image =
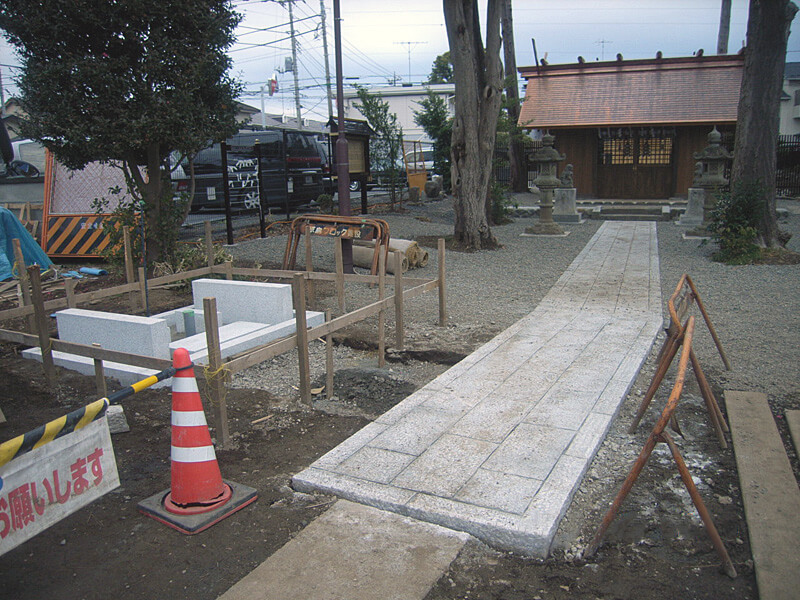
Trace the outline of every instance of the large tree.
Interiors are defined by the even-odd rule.
[[[750,189],[756,186],[760,191],[758,197],[751,199],[758,224],[758,240],[761,245],[771,247],[781,245],[781,237],[777,222],[775,206],[776,147],[779,128],[779,109],[790,24],[797,10],[797,6],[788,0],[750,0],[744,72],[741,86],[731,180],[733,191],[739,186]]]
[[[432,65],[431,73],[429,74],[428,83],[431,84],[444,84],[453,82],[453,66],[450,57],[450,52],[446,52],[437,56]]]
[[[77,170],[94,161],[115,161],[123,168],[132,195],[144,202],[150,232],[148,254],[161,254],[161,240],[158,233],[173,202],[169,157],[174,150],[190,157],[213,140],[222,140],[235,129],[235,101],[241,87],[227,75],[231,62],[225,51],[234,42],[234,30],[240,19],[229,0],[39,0],[33,7],[30,0],[0,0],[0,25],[23,63],[17,81],[28,117],[21,127],[24,134],[43,143],[63,165]]]
[[[492,248],[498,245],[490,229],[487,202],[491,173],[497,121],[502,97],[503,69],[499,56],[501,42],[500,27],[502,3],[510,0],[487,0],[486,46],[482,39],[477,0],[443,0],[444,13],[456,88],[451,153],[452,190],[455,200],[455,238],[457,243],[468,249]]]
[[[512,8],[510,0],[504,0],[501,27],[504,53],[506,105],[510,126],[509,149],[508,153],[510,170],[510,185],[513,192],[528,192],[528,184],[527,165],[524,150],[523,134],[518,125],[520,110],[520,101],[514,42]]]
[[[451,186],[450,173],[450,161],[452,130],[452,120],[449,115],[447,103],[444,98],[429,89],[427,96],[419,102],[421,110],[414,110],[414,120],[417,125],[423,128],[426,134],[433,142],[433,152],[434,172],[442,175],[444,191],[449,191]]]
[[[353,104],[365,117],[376,134],[370,138],[370,161],[372,169],[387,176],[390,183],[390,200],[393,209],[395,206],[397,185],[399,181],[399,174],[398,163],[401,157],[402,147],[402,129],[397,120],[397,115],[390,110],[389,103],[383,100],[380,94],[372,94],[365,87],[357,86],[357,91],[360,102]]]

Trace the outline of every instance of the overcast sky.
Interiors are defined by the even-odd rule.
[[[654,57],[659,49],[666,57],[689,56],[702,47],[707,55],[716,51],[721,0],[512,0],[517,66],[535,64],[531,39],[535,39],[539,58],[546,56],[550,64],[575,62],[580,54],[588,61],[613,59],[619,52],[627,59]],[[428,78],[434,58],[448,50],[441,2],[434,0],[341,0],[344,75],[348,84],[385,85],[391,81],[419,83]],[[295,115],[293,73],[280,73],[291,53],[288,7],[269,0],[234,0],[235,8],[245,16],[238,30],[238,42],[231,50],[235,75],[245,83],[246,94],[241,100],[258,108],[261,102],[261,88],[274,74],[279,82],[279,93],[271,98],[265,94],[267,112]],[[293,13],[298,50],[298,80],[304,112],[321,119],[328,114],[324,93],[325,74],[319,0],[294,0]],[[733,0],[729,52],[736,53],[745,41],[748,0]],[[0,49],[0,61],[6,95],[13,92],[14,55],[5,44]],[[331,75],[335,74],[332,0],[325,0]],[[792,31],[786,60],[800,62],[800,32]],[[482,26],[485,20],[485,1],[480,1]],[[796,18],[794,30],[800,29]]]

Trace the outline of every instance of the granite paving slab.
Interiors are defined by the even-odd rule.
[[[320,491],[469,533],[496,547],[536,556],[546,557],[560,521],[663,324],[655,222],[605,222],[533,312],[524,317],[294,477],[293,486],[300,491]]]

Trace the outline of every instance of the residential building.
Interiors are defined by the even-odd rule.
[[[785,66],[783,86],[781,97],[780,110],[780,120],[779,135],[800,135],[800,62],[787,62]]]

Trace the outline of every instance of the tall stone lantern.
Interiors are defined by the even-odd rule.
[[[526,233],[537,235],[564,235],[563,229],[553,220],[554,190],[560,186],[561,180],[556,176],[557,164],[566,158],[566,154],[560,154],[553,146],[555,137],[548,133],[542,137],[542,147],[533,156],[531,160],[539,165],[539,175],[533,182],[541,191],[540,199],[539,222],[533,226],[525,229]]]
[[[710,214],[716,204],[716,194],[729,183],[724,174],[724,170],[727,163],[732,159],[732,155],[726,148],[721,145],[722,136],[715,126],[707,137],[708,145],[701,151],[693,154],[697,166],[696,171],[696,177],[693,183],[693,188],[702,190],[703,201],[702,210],[702,223],[694,233],[701,235],[708,235],[706,228],[710,221]]]

